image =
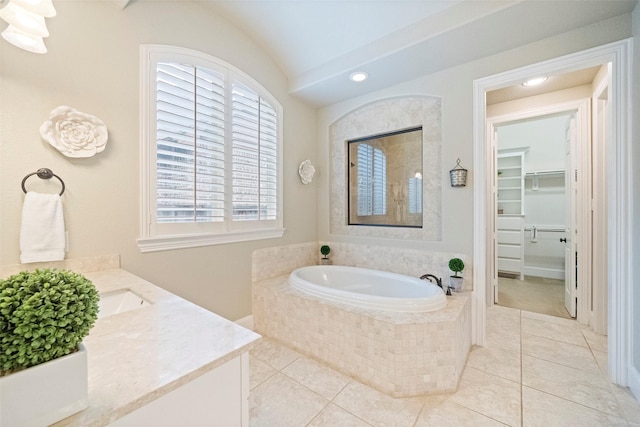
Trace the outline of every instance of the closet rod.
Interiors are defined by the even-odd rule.
[[[536,231],[547,232],[566,232],[566,229],[562,228],[541,227],[529,226],[527,226],[523,229],[526,231],[532,231],[534,228]]]
[[[564,174],[566,170],[544,170],[540,171],[536,171],[530,172],[525,173],[525,176],[529,177],[545,175],[555,175]]]

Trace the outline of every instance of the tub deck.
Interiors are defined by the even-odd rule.
[[[253,283],[252,290],[252,303],[255,331],[284,343],[298,351],[393,397],[404,397],[455,391],[466,362],[471,346],[471,313],[470,292],[455,293],[447,298],[447,305],[443,309],[425,313],[401,313],[356,307],[342,303],[323,300],[291,288],[286,275]]]

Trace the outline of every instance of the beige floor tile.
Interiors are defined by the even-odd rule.
[[[520,335],[511,335],[497,334],[493,332],[487,331],[485,347],[507,352],[517,353],[519,354],[521,350],[521,344]]]
[[[352,381],[340,392],[333,401],[337,405],[374,426],[378,427],[390,427],[395,426],[399,427],[408,426],[413,426],[422,408],[425,399],[421,397],[413,398],[394,398],[377,391],[356,381]]]
[[[499,305],[495,305],[488,308],[487,311],[487,319],[490,320],[498,319],[500,320],[505,319],[509,319],[515,322],[519,322],[521,315],[521,311],[518,309],[503,306]]]
[[[442,427],[495,427],[506,426],[504,424],[452,402],[451,395],[445,395],[441,396],[431,396],[427,398],[425,405],[414,427],[431,427],[435,426]]]
[[[608,354],[603,352],[596,351],[592,351],[592,352],[602,374],[606,377],[608,377]]]
[[[331,403],[316,416],[308,426],[309,427],[371,427],[371,424],[369,424],[341,408]]]
[[[331,400],[350,382],[351,378],[319,363],[313,360],[303,356],[284,368],[281,372],[302,384],[319,395]]]
[[[487,309],[487,325],[488,329],[495,329],[498,331],[508,333],[519,333],[520,329],[520,311],[515,309],[507,308],[495,305]]]
[[[485,347],[480,347],[474,346],[469,355],[467,362],[467,366],[473,367],[479,370],[519,383],[521,379],[521,375],[520,352],[488,345]]]
[[[572,322],[569,324],[562,324],[523,317],[522,320],[522,334],[539,336],[558,341],[581,346],[587,347],[587,343],[582,333],[582,328],[578,326],[577,322]]]
[[[486,327],[487,339],[487,346],[520,352],[520,332],[521,328],[520,315],[520,311],[514,309],[495,306],[488,308],[487,315],[487,323]]]
[[[522,338],[522,353],[531,356],[541,359],[580,369],[599,373],[600,371],[595,359],[589,348],[566,343],[537,336],[524,334]]]
[[[601,374],[577,369],[529,356],[523,355],[523,385],[572,401],[615,416],[623,416],[621,410],[610,389],[610,384]]]
[[[622,409],[626,419],[630,422],[634,422],[640,425],[640,404],[635,398],[629,388],[625,387],[621,387],[613,384],[611,384],[611,389],[616,399],[620,405]]]
[[[312,420],[329,402],[325,399],[307,389],[295,381],[280,373],[276,374],[251,391],[249,399],[250,417],[250,426],[255,427],[299,427],[304,426]]]
[[[520,385],[514,382],[481,371],[468,365],[462,375],[458,391],[451,396],[450,400],[457,404],[509,425],[520,426]]]
[[[268,365],[255,357],[250,355],[249,360],[249,377],[250,389],[254,388],[275,374],[278,371]]]
[[[284,346],[273,340],[268,338],[263,338],[250,349],[250,355],[260,360],[277,370],[280,370],[292,363],[303,355]]]
[[[574,319],[563,317],[559,317],[551,315],[523,310],[521,313],[521,317],[524,318],[537,320],[559,324],[563,325],[572,326],[576,326],[576,322]]]
[[[608,339],[606,335],[601,335],[587,329],[588,330],[583,330],[583,334],[590,348],[595,351],[608,352]]]
[[[582,427],[627,426],[626,421],[621,418],[602,412],[584,406],[546,393],[527,387],[523,387],[523,426],[526,427],[574,427],[578,426]]]

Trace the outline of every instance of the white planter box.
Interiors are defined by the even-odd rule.
[[[450,276],[450,285],[453,291],[456,292],[461,292],[463,287],[463,278],[461,277]]]
[[[0,377],[0,426],[23,427],[34,427],[47,426],[78,412],[88,407],[87,357],[85,348],[81,343],[79,351],[7,376]]]

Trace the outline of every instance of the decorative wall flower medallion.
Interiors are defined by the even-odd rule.
[[[305,160],[300,164],[299,169],[299,175],[301,180],[303,184],[308,184],[312,182],[313,177],[315,173],[315,169],[310,160]]]
[[[79,158],[91,157],[98,153],[103,151],[106,145],[108,137],[108,133],[106,125],[98,118],[89,114],[83,113],[67,106],[60,106],[51,111],[49,119],[42,124],[40,128],[40,133],[43,139],[57,149],[64,155],[68,157]]]

